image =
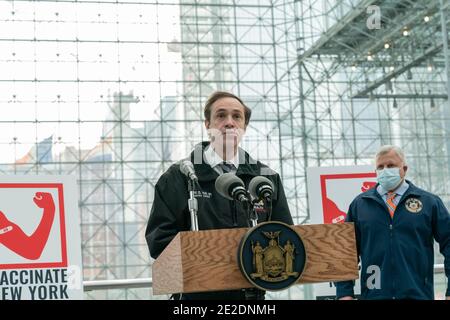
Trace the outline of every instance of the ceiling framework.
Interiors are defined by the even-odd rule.
[[[203,122],[203,105],[213,90],[229,90],[240,96],[253,112],[242,147],[280,173],[294,221],[299,224],[309,221],[306,171],[307,167],[372,164],[374,153],[381,144],[396,144],[404,147],[409,167],[408,176],[415,184],[441,196],[448,205],[450,200],[449,131],[450,126],[448,33],[450,26],[450,5],[442,0],[302,0],[245,0],[109,1],[17,1],[0,1],[0,110],[16,110],[1,115],[0,131],[9,133],[0,138],[0,147],[13,157],[2,160],[0,171],[4,174],[71,174],[77,176],[85,280],[96,280],[151,277],[151,264],[144,234],[157,180],[172,163],[187,155],[196,143],[208,139]],[[88,292],[86,298],[120,299],[155,298],[147,290],[129,289]],[[270,294],[272,298],[295,299],[312,298],[309,286],[296,286],[286,291]],[[380,11],[380,29],[368,29],[368,20],[374,17],[368,7]]]
[[[371,162],[376,149],[383,144],[398,144],[405,148],[410,166],[410,177],[420,185],[448,198],[448,184],[445,178],[449,174],[448,159],[449,112],[448,97],[448,71],[444,68],[449,55],[445,52],[443,27],[448,35],[449,16],[449,5],[434,1],[414,1],[390,0],[386,1],[360,1],[352,7],[351,1],[301,1],[297,6],[302,37],[299,45],[300,51],[297,63],[293,68],[300,68],[302,73],[300,77],[304,93],[303,104],[299,103],[300,114],[297,120],[312,119],[312,130],[304,126],[304,134],[309,154],[314,155],[309,162],[316,165],[362,164]],[[320,30],[319,19],[311,12],[310,8],[325,9],[336,14],[322,18],[337,21],[326,29]],[[381,15],[381,28],[369,30],[367,22],[370,17],[366,10],[369,5],[377,6]]]

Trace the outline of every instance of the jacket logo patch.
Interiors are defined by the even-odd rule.
[[[422,202],[418,199],[414,198],[410,198],[405,202],[405,206],[408,211],[412,213],[418,213],[422,210],[423,206]]]
[[[213,193],[202,191],[194,191],[194,196],[198,198],[211,198],[212,194]]]

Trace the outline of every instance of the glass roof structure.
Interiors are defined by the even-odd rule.
[[[1,0],[0,6],[0,173],[5,174],[68,174],[77,176],[85,280],[128,279],[151,277],[151,262],[144,235],[157,179],[172,163],[187,155],[196,143],[208,139],[203,124],[203,106],[209,94],[216,90],[229,90],[240,96],[254,112],[242,145],[248,152],[280,173],[295,224],[307,223],[309,219],[306,171],[308,167],[372,164],[375,151],[383,144],[397,144],[405,150],[409,167],[408,176],[415,184],[440,196],[448,207],[450,203],[450,76],[448,36],[450,29],[450,2],[442,0],[111,0],[41,0]],[[167,297],[153,296],[149,288],[86,292],[86,299],[163,299]],[[270,296],[274,299],[311,298],[311,286],[298,286]]]

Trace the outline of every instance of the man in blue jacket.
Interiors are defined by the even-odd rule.
[[[407,167],[403,151],[399,147],[387,145],[380,148],[375,157],[377,178],[378,184],[372,189],[357,196],[350,205],[346,221],[355,223],[357,248],[361,264],[361,299],[434,299],[433,277],[434,253],[433,247],[434,239],[440,244],[440,251],[445,257],[445,273],[448,279],[450,275],[450,215],[440,198],[415,186],[405,178]],[[353,280],[336,283],[336,294],[338,299],[354,299]],[[446,299],[450,301],[450,290],[447,286]]]

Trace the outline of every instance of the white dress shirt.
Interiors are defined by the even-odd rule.
[[[237,152],[234,158],[224,161],[214,150],[211,146],[209,146],[205,149],[204,153],[204,157],[206,162],[220,175],[224,173],[221,167],[219,166],[224,162],[234,165],[234,169],[231,170],[231,173],[235,174],[236,173],[239,166],[239,149],[238,147]]]

